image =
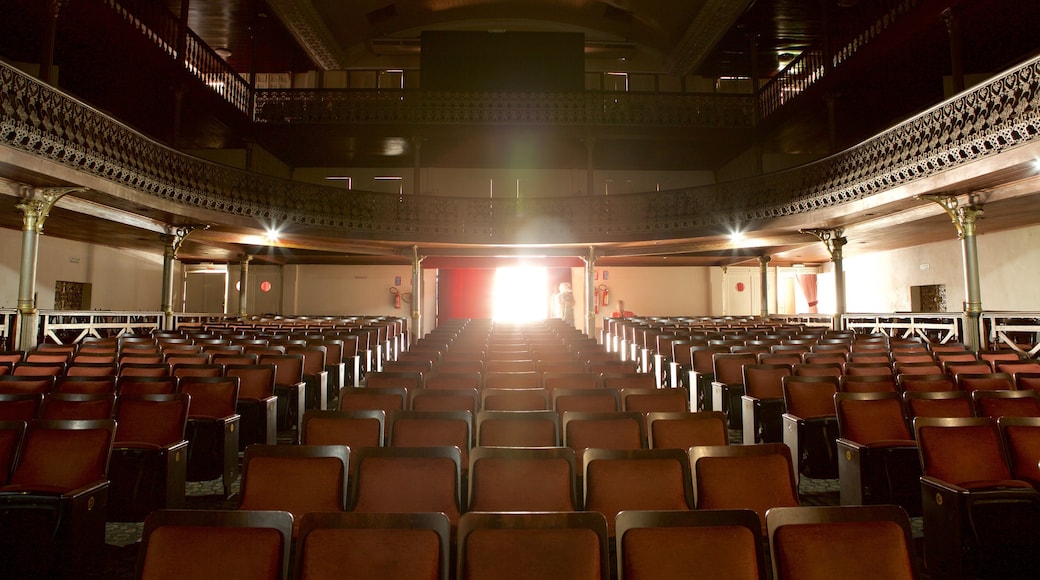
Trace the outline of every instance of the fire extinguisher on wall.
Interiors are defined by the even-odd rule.
[[[609,291],[607,286],[603,284],[600,284],[597,291],[601,300],[596,301],[598,305],[607,306],[609,305]]]
[[[389,289],[390,293],[392,296],[393,307],[396,309],[400,309],[402,304],[402,297],[399,290],[396,286],[391,286]]]

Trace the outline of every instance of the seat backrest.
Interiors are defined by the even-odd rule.
[[[479,397],[478,390],[474,388],[466,389],[458,388],[454,389],[432,390],[426,388],[410,394],[409,410],[428,411],[444,411],[451,410],[468,411],[475,416],[479,408]]]
[[[175,444],[184,439],[190,401],[190,396],[186,393],[175,394],[120,396],[116,408],[116,418],[118,426],[115,441],[115,447],[163,447]]]
[[[432,390],[473,389],[480,389],[482,385],[482,380],[480,372],[437,372],[435,371],[426,378],[426,388]]]
[[[290,549],[292,542],[292,517],[288,512],[266,511],[181,510],[156,510],[146,518],[137,560],[136,577],[141,580],[165,580],[175,578],[224,578],[231,569],[237,577],[259,580],[287,580]]]
[[[446,514],[453,527],[458,523],[461,507],[461,456],[458,447],[366,447],[353,450],[357,456],[354,461],[356,473],[353,477],[351,511],[385,513],[422,512],[441,512]]]
[[[542,375],[542,386],[551,393],[557,389],[595,389],[600,386],[599,375],[591,372],[565,373],[548,372]]]
[[[579,454],[589,448],[622,449],[639,449],[648,447],[645,431],[645,420],[642,413],[637,411],[593,412],[567,411],[562,414],[561,431],[564,445],[573,449]]]
[[[55,378],[64,374],[66,366],[65,362],[21,362],[14,365],[11,374],[14,376],[39,377],[51,376]]]
[[[792,507],[798,505],[798,496],[790,449],[782,442],[751,445],[716,446],[695,447],[690,450],[692,477],[697,509],[751,509],[758,513],[761,523],[761,534],[765,533],[765,515],[767,510],[776,507]]]
[[[607,518],[609,533],[613,536],[615,517],[623,510],[677,510],[692,509],[694,504],[688,455],[686,451],[679,449],[641,449],[635,450],[587,449],[583,457],[583,501],[585,511],[598,511]]]
[[[608,580],[610,576],[608,555],[609,549],[606,522],[602,514],[594,512],[526,513],[501,513],[469,512],[459,521],[457,558],[458,566],[457,577],[473,580],[501,579],[502,570],[510,570],[513,577],[534,580]]]
[[[969,373],[959,373],[954,376],[956,382],[959,390],[970,392],[977,390],[1011,390],[1015,389],[1015,384],[1011,375],[1007,373],[990,373],[986,372],[978,373],[971,372]]]
[[[751,353],[718,353],[713,356],[714,381],[729,385],[739,385],[744,383],[743,369],[744,365],[754,365],[758,363],[755,355]]]
[[[361,447],[378,447],[384,444],[385,411],[379,410],[361,410],[345,411],[323,410],[307,410],[304,415],[302,426],[303,430],[302,443],[306,445],[343,445],[355,449]]]
[[[657,381],[653,373],[635,373],[604,373],[600,375],[600,382],[601,386],[606,388],[627,389],[657,389]]]
[[[295,529],[304,513],[345,511],[346,507],[349,456],[350,450],[344,445],[255,445],[246,447],[242,465],[242,478],[238,510],[278,510],[293,513]]]
[[[950,391],[958,389],[952,377],[946,374],[906,374],[902,373],[897,376],[897,387],[900,392],[911,391]]]
[[[221,377],[224,373],[223,365],[219,364],[205,363],[188,363],[174,362],[172,365],[171,375],[177,378],[188,377]]]
[[[55,384],[53,392],[63,393],[98,394],[115,393],[117,378],[114,374],[106,376],[66,376],[58,378]]]
[[[1016,388],[1020,390],[1034,390],[1040,392],[1040,372],[1021,372],[1013,375],[1015,379]]]
[[[366,375],[365,384],[366,388],[404,388],[410,390],[420,389],[424,387],[424,373],[416,371],[415,372],[407,371],[381,371],[379,372],[371,372]]]
[[[0,486],[7,484],[12,472],[23,439],[27,428],[27,421],[15,420],[0,420]]]
[[[1037,461],[1040,456],[1040,417],[999,417],[997,422],[1008,457],[1013,478],[1029,482],[1035,487],[1040,486],[1040,466]]]
[[[408,391],[402,387],[387,387],[383,388],[367,387],[345,387],[340,389],[338,405],[338,409],[343,411],[362,410],[383,410],[387,415],[392,411],[406,409],[408,397]]]
[[[574,411],[589,412],[612,412],[620,410],[620,393],[615,389],[600,388],[596,389],[581,388],[577,389],[561,389],[550,391],[552,399],[552,408],[562,417],[563,413]]]
[[[70,393],[55,393],[51,392],[44,395],[38,414],[38,419],[51,420],[89,420],[110,419],[114,417],[115,393],[96,393],[92,394]]]
[[[487,447],[479,446],[472,450],[470,457],[468,504],[467,511],[575,511],[579,505],[576,499],[576,464],[573,450],[563,447]]]
[[[188,376],[178,380],[178,391],[188,393],[191,397],[191,403],[189,409],[189,419],[208,419],[229,417],[236,414],[239,386],[239,377],[192,377]]]
[[[702,445],[726,445],[728,441],[728,422],[724,412],[705,411],[701,412],[668,413],[656,412],[647,413],[646,419],[649,448],[670,448],[687,450],[691,447]]]
[[[119,368],[119,376],[156,377],[171,376],[171,369],[170,365],[160,362],[139,363],[135,362],[121,362]]]
[[[788,415],[802,419],[808,419],[824,417],[831,417],[835,416],[834,395],[839,389],[839,377],[825,376],[801,376],[791,375],[782,377],[782,386],[784,406]]]
[[[274,364],[276,367],[276,385],[283,386],[295,385],[303,381],[304,360],[303,355],[297,354],[266,354],[260,356],[259,364]]]
[[[896,392],[896,387],[895,376],[891,374],[883,374],[881,375],[842,375],[839,379],[839,389],[843,392]]]
[[[275,383],[277,371],[276,366],[272,364],[237,364],[224,366],[224,375],[238,377],[240,381],[239,399],[254,400],[264,399],[274,395]]]
[[[832,376],[839,377],[843,375],[843,365],[836,363],[802,363],[793,366],[793,374],[797,376]]]
[[[1010,467],[1007,463],[995,419],[989,418],[948,418],[918,417],[913,420],[922,467],[922,474],[954,485],[969,486],[974,482],[987,482],[994,483],[1011,479]]]
[[[624,388],[620,390],[621,410],[630,411],[639,411],[645,414],[653,412],[687,412],[690,408],[690,401],[687,389],[680,387],[664,389],[650,388]]]
[[[980,389],[971,391],[971,396],[976,416],[997,418],[1002,417],[1040,417],[1040,394],[1033,390],[984,390]]]
[[[343,578],[344,571],[349,570],[349,577],[358,580],[380,580],[388,578],[426,578],[432,580],[448,580],[450,568],[450,523],[445,515],[438,513],[324,513],[312,512],[304,515],[299,523],[295,554],[295,579],[300,580],[331,580]]]
[[[481,390],[481,410],[502,410],[506,411],[515,410],[548,410],[552,408],[547,390],[541,389],[517,389],[485,388]]]
[[[559,415],[553,411],[546,410],[542,411],[481,411],[476,416],[476,445],[483,446],[510,447],[551,447],[560,445]]]
[[[842,392],[836,394],[833,399],[841,438],[863,445],[868,445],[880,442],[901,442],[906,445],[912,444],[913,437],[906,422],[899,394],[894,392],[881,392],[847,393]]]
[[[4,393],[0,392],[0,421],[29,421],[35,418],[42,401],[44,393],[33,393],[29,392],[21,393]]]
[[[39,394],[50,392],[52,390],[57,378],[53,376],[26,376],[0,375],[0,394],[38,393]]]
[[[172,376],[155,377],[141,376],[122,376],[117,378],[117,391],[120,396],[152,394],[170,394],[176,392],[177,382]]]
[[[106,480],[109,460],[115,428],[115,421],[111,419],[80,421],[51,421],[35,420],[29,422],[22,448],[9,483],[24,489],[67,493],[82,487]]]
[[[618,579],[683,577],[696,578],[727,578],[743,580],[765,580],[768,576],[760,537],[761,527],[758,515],[751,510],[740,509],[736,510],[710,510],[658,511],[652,510],[622,511],[617,515],[615,537]]]
[[[422,411],[394,410],[387,415],[387,444],[392,447],[427,447],[454,446],[460,448],[462,464],[468,469],[468,455],[473,439],[473,416],[467,411]]]
[[[745,364],[743,368],[743,382],[747,396],[759,399],[778,399],[783,397],[782,380],[792,374],[792,369],[789,365],[763,364]]]
[[[75,361],[67,367],[65,374],[66,377],[97,377],[114,376],[118,374],[118,365],[113,362],[83,362]]]
[[[894,374],[891,365],[886,362],[850,362],[845,364],[844,371],[845,375],[858,376],[889,376]]]
[[[327,356],[327,347],[320,345],[311,345],[307,346],[294,346],[287,348],[286,354],[298,354],[304,357],[303,366],[303,373],[310,375],[319,374],[325,371]]]
[[[969,392],[961,391],[939,391],[931,392],[907,391],[903,393],[905,414],[910,421],[917,417],[974,417],[974,412]]]
[[[775,580],[791,580],[805,578],[840,578],[850,580],[865,580],[875,578],[911,580],[917,577],[909,517],[901,507],[886,505],[871,506],[840,506],[775,508],[769,512],[766,519]]]
[[[484,373],[484,388],[504,388],[511,389],[522,388],[533,389],[542,387],[541,378],[536,372],[494,372],[488,371]]]

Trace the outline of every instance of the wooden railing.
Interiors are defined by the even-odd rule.
[[[85,311],[39,310],[38,343],[72,344],[80,342],[87,337],[102,338],[119,336],[125,334],[147,333],[162,329],[163,313],[150,311]]]
[[[0,309],[0,350],[15,350],[17,343],[16,335],[17,329],[17,322],[18,314],[16,309]]]
[[[842,327],[859,333],[872,334],[883,334],[891,338],[909,339],[914,338],[929,342],[943,343],[964,341],[965,313],[855,313],[841,315]]]

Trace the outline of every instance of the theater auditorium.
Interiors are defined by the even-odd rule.
[[[0,561],[11,578],[601,578],[1024,578],[1040,576],[1040,148],[1040,4],[1027,0],[364,0],[0,0]]]

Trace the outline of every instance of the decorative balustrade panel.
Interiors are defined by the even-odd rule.
[[[16,334],[17,328],[17,310],[13,309],[0,309],[0,350],[13,350],[17,342]]]
[[[204,161],[162,146],[105,115],[0,62],[0,144],[149,195],[181,205],[255,219],[259,224],[290,224],[348,238],[401,239],[418,242],[498,243],[623,241],[713,233],[725,226],[744,224],[839,206],[1032,141],[1040,137],[1040,59],[1034,59],[844,152],[809,165],[756,178],[701,187],[623,195],[506,200],[471,197],[429,197],[350,191],[277,179]]]
[[[148,333],[162,329],[163,319],[163,312],[135,311],[118,312],[114,311],[64,311],[43,310],[39,312],[39,343],[71,344],[80,342],[87,337],[101,338],[114,337],[126,334]]]
[[[981,317],[981,331],[986,349],[1012,349],[1030,358],[1040,358],[1040,314],[1033,312],[984,312]]]
[[[891,338],[907,339],[916,338],[929,342],[937,343],[962,342],[964,338],[965,317],[964,313],[909,313],[903,314],[881,313],[842,314],[842,328],[865,334],[883,334]]]
[[[343,90],[256,90],[255,121],[265,124],[458,124],[662,126],[718,128],[753,128],[755,99],[748,95],[605,92],[561,93],[449,92],[414,90]]]

